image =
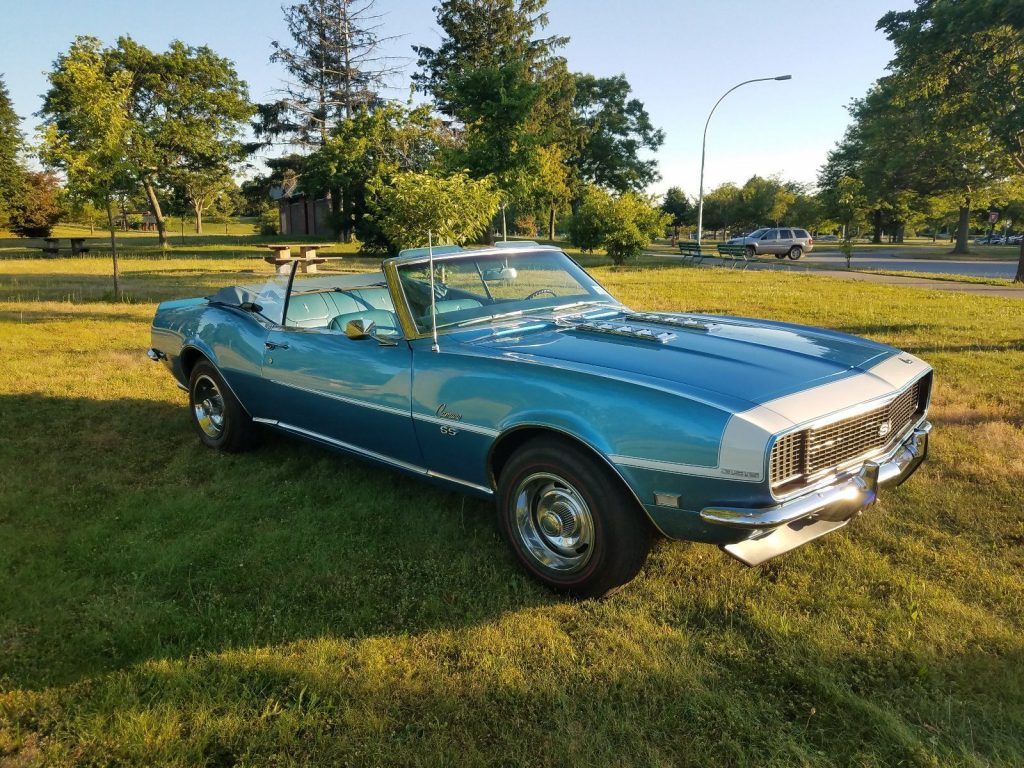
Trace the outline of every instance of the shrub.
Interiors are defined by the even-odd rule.
[[[30,172],[25,175],[22,200],[19,200],[11,218],[11,230],[22,237],[49,237],[54,226],[62,214],[61,190],[57,179],[53,174],[44,172]]]
[[[280,222],[280,215],[277,207],[266,203],[262,208],[258,220],[259,234],[267,236],[279,234]]]
[[[435,244],[462,244],[484,232],[498,211],[500,200],[498,193],[489,179],[472,180],[464,172],[443,177],[425,173],[406,172],[396,175],[387,183],[378,180],[371,188],[370,207],[373,220],[395,250],[426,245],[431,232]]]
[[[622,264],[637,257],[649,243],[663,231],[669,220],[668,216],[653,205],[649,200],[630,191],[616,198],[599,189],[591,188],[585,190],[576,212],[569,221],[569,232],[572,243],[582,249],[590,251],[603,246],[615,264]]]

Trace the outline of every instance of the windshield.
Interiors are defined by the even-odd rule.
[[[608,293],[562,252],[550,250],[475,256],[470,252],[434,262],[434,290],[438,329],[484,322],[502,316],[511,316],[552,310],[585,303],[614,302]],[[428,261],[398,266],[401,285],[418,331],[426,334],[431,328],[430,275]]]
[[[754,231],[750,233],[747,237],[752,238],[756,238],[768,232],[770,230],[767,228],[762,228]]]

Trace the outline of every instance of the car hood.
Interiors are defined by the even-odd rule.
[[[731,408],[760,403],[859,373],[899,351],[887,346],[837,332],[776,322],[721,316],[661,314],[662,321],[637,320],[627,312],[602,316],[596,323],[627,324],[634,329],[647,329],[656,334],[672,334],[666,341],[626,336],[588,328],[577,319],[567,322],[524,322],[475,339],[470,344],[519,358],[568,368],[585,369],[604,375],[631,378],[715,401]],[[663,321],[666,317],[689,322],[693,327],[679,327]]]

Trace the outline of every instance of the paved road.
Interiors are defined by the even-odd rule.
[[[1017,261],[979,260],[958,260],[914,259],[900,258],[893,256],[859,255],[855,252],[853,260],[854,269],[873,269],[895,271],[908,271],[924,273],[941,273],[990,278],[1013,279],[1016,272]],[[840,254],[824,253],[813,253],[804,257],[798,262],[825,263],[845,269],[845,258]]]

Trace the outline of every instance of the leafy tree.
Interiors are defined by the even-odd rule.
[[[556,218],[558,214],[567,211],[572,197],[569,171],[560,148],[556,145],[539,148],[537,152],[537,168],[533,190],[535,201],[534,207],[539,211],[547,212],[548,239],[553,242],[556,238]]]
[[[176,175],[179,192],[188,203],[195,220],[195,234],[203,234],[203,217],[206,212],[221,206],[223,198],[236,188],[231,169],[225,165],[210,164],[204,166],[181,169]]]
[[[460,141],[449,153],[449,167],[467,170],[474,178],[494,177],[509,203],[528,204],[537,199],[536,184],[554,189],[550,174],[545,174],[540,148],[568,142],[573,80],[557,50],[566,44],[568,38],[539,36],[548,23],[544,0],[445,0],[436,7],[438,23],[443,33],[442,43],[436,48],[417,46],[419,71],[412,76],[416,87],[432,96],[438,110],[456,123]]]
[[[12,230],[17,234],[24,237],[49,237],[53,226],[60,218],[63,212],[61,189],[58,180],[53,174],[44,172],[27,172],[23,180],[21,194],[15,205],[11,218]]]
[[[895,87],[897,106],[912,108],[930,116],[930,124],[948,133],[974,135],[981,146],[998,148],[1000,156],[984,158],[990,177],[1003,178],[1011,173],[1024,174],[1024,123],[1021,119],[1021,106],[1024,101],[1024,6],[1017,0],[980,0],[973,2],[958,0],[916,0],[915,7],[904,12],[889,12],[877,24],[895,46],[896,52],[890,66]],[[1022,244],[1016,280],[1024,282],[1024,248]],[[961,209],[961,235],[966,215]]]
[[[863,220],[868,210],[868,202],[865,196],[863,183],[859,179],[844,175],[837,184],[836,207],[835,211],[842,228],[842,241],[841,248],[844,254],[848,270],[851,266],[853,251],[853,228],[856,223]]]
[[[740,196],[740,188],[735,184],[730,182],[721,185],[704,195],[704,210],[703,214],[704,228],[714,230],[727,229],[733,225],[738,215],[741,203]]]
[[[117,114],[107,113],[119,132],[120,148],[114,166],[119,173],[123,164],[141,184],[155,218],[161,245],[169,244],[159,195],[191,169],[205,169],[230,162],[241,156],[240,134],[252,112],[244,82],[238,78],[232,63],[205,47],[193,48],[175,40],[165,53],[155,53],[127,37],[120,38],[115,47],[104,49],[96,38],[78,37],[68,54],[59,56],[50,75],[50,89],[45,98],[42,115],[60,134],[64,125],[84,126],[93,120],[94,103],[88,100],[99,86],[87,84],[68,68],[90,67],[99,71],[100,76],[117,85],[118,97],[104,100],[105,107],[119,110]]]
[[[191,47],[174,40],[165,53],[154,53],[130,38],[121,37],[116,47],[105,52],[107,73],[121,71],[130,73],[132,86],[128,112],[132,131],[129,155],[148,198],[162,244],[168,243],[158,192],[159,185],[171,187],[193,173],[208,177],[212,170],[238,161],[243,157],[242,132],[254,110],[249,101],[246,83],[239,78],[231,61],[216,54],[208,47]]]
[[[25,172],[21,162],[21,154],[24,148],[23,136],[20,129],[20,118],[15,112],[6,86],[0,77],[0,230],[8,225],[12,211],[18,204],[24,192]]]
[[[405,171],[426,171],[431,165],[439,148],[447,140],[441,127],[425,107],[409,111],[398,105],[388,104],[373,110],[358,108],[352,117],[341,120],[323,146],[302,162],[300,185],[306,191],[314,194],[337,189],[345,202],[343,217],[337,224],[347,238],[352,231],[356,231],[364,242],[373,243],[380,240],[379,232],[366,217],[368,210],[368,188],[385,183],[398,173]]]
[[[59,55],[49,76],[50,88],[46,95],[43,108],[44,132],[41,157],[48,165],[60,169],[66,177],[68,190],[73,197],[102,206],[106,211],[112,251],[114,295],[119,295],[118,253],[113,208],[116,197],[136,186],[127,149],[134,131],[128,107],[132,94],[131,74],[123,69],[108,73],[101,43],[94,38],[78,37],[67,53]]]
[[[430,234],[435,244],[462,244],[480,235],[492,220],[500,205],[500,196],[490,179],[475,180],[463,173],[444,177],[426,173],[404,172],[396,175],[387,182],[378,179],[372,184],[370,198],[373,218],[394,250],[425,245]]]
[[[680,228],[685,225],[691,220],[693,212],[693,203],[680,187],[674,185],[667,190],[661,205],[661,210],[670,217],[670,224],[673,228],[675,236],[678,237]]]
[[[651,241],[663,232],[670,217],[648,199],[636,193],[628,192],[616,197],[597,187],[591,186],[584,189],[576,212],[571,219],[569,228],[571,241],[579,248],[590,251],[603,246],[614,263],[620,265],[636,258]]]
[[[602,78],[586,74],[576,74],[575,85],[573,127],[578,141],[570,162],[582,180],[618,192],[641,191],[660,178],[655,160],[641,158],[641,152],[655,152],[664,142],[664,132],[654,127],[642,102],[630,96],[631,88],[624,75]]]

